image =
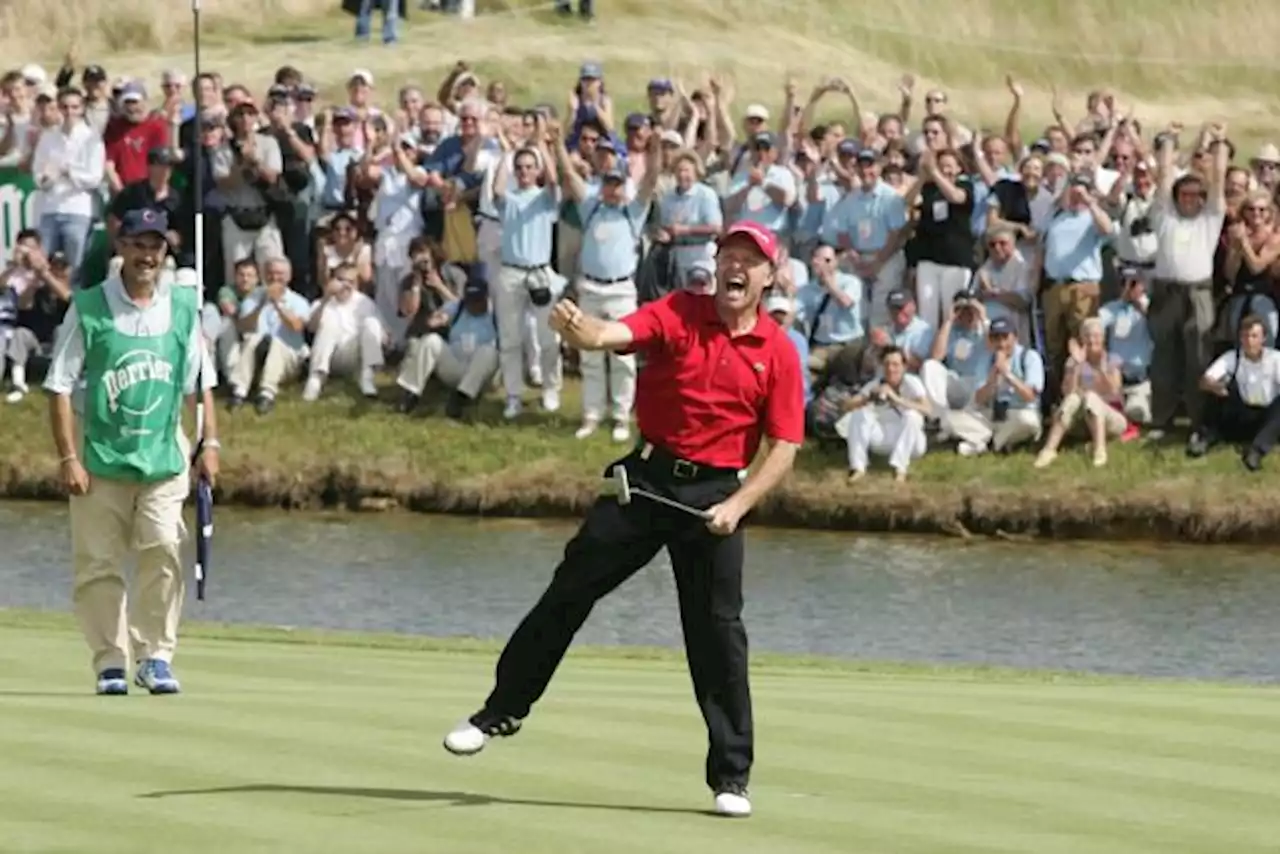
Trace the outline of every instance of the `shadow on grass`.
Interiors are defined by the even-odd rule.
[[[419,789],[394,789],[351,787],[272,784],[263,783],[201,789],[155,791],[136,796],[143,799],[160,799],[169,797],[253,793],[286,793],[360,798],[409,802],[444,802],[448,806],[462,807],[500,805],[602,810],[658,814],[715,815],[713,811],[685,808],[638,805],[595,803],[541,799],[508,798],[455,791],[439,791]]]

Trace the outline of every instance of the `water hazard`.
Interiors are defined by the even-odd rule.
[[[746,619],[754,650],[873,659],[984,664],[1200,678],[1280,682],[1280,558],[1263,551],[1224,547],[1001,544],[963,545],[955,540],[752,529],[749,535]],[[505,638],[544,587],[574,526],[568,523],[478,520],[410,514],[372,515],[292,514],[220,508],[209,601],[188,603],[188,617],[254,624]],[[0,606],[69,609],[69,542],[65,505],[0,503]],[[597,606],[579,638],[584,643],[680,646],[674,584],[664,554]]]

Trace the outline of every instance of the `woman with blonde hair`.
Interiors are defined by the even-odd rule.
[[[1227,227],[1226,243],[1227,248],[1223,271],[1230,297],[1226,305],[1230,334],[1223,337],[1234,341],[1242,317],[1252,314],[1263,317],[1267,334],[1267,346],[1274,346],[1280,329],[1280,312],[1274,298],[1275,288],[1280,282],[1280,233],[1275,224],[1276,204],[1266,189],[1249,192],[1240,208],[1240,220]]]
[[[1107,353],[1104,325],[1100,319],[1091,316],[1081,324],[1078,338],[1071,339],[1068,344],[1069,356],[1065,367],[1062,388],[1063,398],[1056,411],[1044,446],[1034,462],[1035,468],[1045,468],[1055,460],[1060,445],[1081,414],[1092,441],[1093,463],[1095,467],[1105,466],[1107,461],[1107,437],[1122,437],[1130,427],[1122,411],[1123,401],[1123,382],[1119,360]]]

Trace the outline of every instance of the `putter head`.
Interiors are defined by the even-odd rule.
[[[619,504],[625,506],[630,504],[632,498],[627,469],[622,465],[615,465],[611,471],[610,484],[612,488],[612,492]]]

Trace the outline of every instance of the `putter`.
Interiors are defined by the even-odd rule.
[[[630,504],[633,496],[639,496],[705,520],[713,518],[710,513],[653,493],[642,489],[631,487],[627,471],[623,465],[615,465],[611,471],[611,476],[608,480],[612,492],[620,505],[625,506]]]

